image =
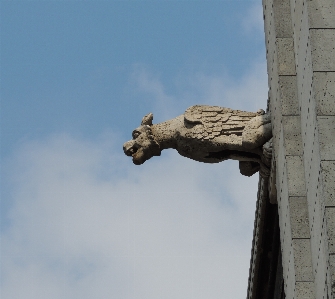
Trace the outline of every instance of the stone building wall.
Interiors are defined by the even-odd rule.
[[[275,176],[277,194],[282,260],[282,272],[284,283],[285,298],[305,299],[312,298],[322,299],[335,298],[335,0],[263,0],[269,87],[269,108],[272,118],[274,138]],[[252,298],[249,290],[248,297]]]

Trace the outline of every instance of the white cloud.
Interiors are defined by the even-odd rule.
[[[43,141],[27,144],[15,157],[16,162],[14,204],[10,212],[11,226],[2,233],[2,285],[1,294],[3,299],[16,298],[135,298],[216,298],[220,296],[244,298],[245,294],[250,255],[252,228],[256,194],[256,178],[245,178],[238,173],[237,164],[230,162],[213,165],[205,165],[180,157],[175,152],[170,152],[139,167],[134,166],[114,148],[120,141],[110,144],[106,139],[96,143],[77,140],[62,134]],[[122,174],[109,177],[104,175],[107,167],[112,172],[120,168],[118,164],[123,165],[127,177]]]

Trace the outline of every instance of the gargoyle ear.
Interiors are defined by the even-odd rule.
[[[151,126],[152,125],[153,115],[154,114],[150,113],[146,115],[145,115],[142,120],[141,125],[147,125]]]

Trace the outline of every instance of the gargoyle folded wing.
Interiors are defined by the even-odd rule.
[[[199,105],[195,105],[190,107],[185,111],[184,115],[185,125],[193,128],[193,133],[196,133],[196,138],[201,139],[212,139],[217,136],[224,135],[234,135],[241,136],[247,122],[257,115],[264,113],[264,111],[254,112],[249,112],[237,110],[233,110],[229,108],[215,106]]]

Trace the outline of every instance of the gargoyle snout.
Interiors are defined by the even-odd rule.
[[[128,156],[132,156],[136,151],[134,147],[135,143],[132,139],[131,141],[125,142],[123,146],[123,150],[126,155]]]

